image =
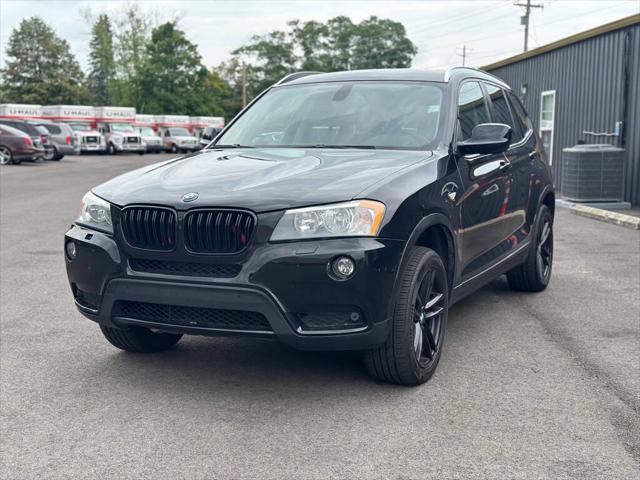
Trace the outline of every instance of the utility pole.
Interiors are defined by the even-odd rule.
[[[466,44],[461,47],[461,49],[456,49],[456,55],[462,57],[462,66],[466,66],[466,58],[469,51],[472,50],[467,48]],[[461,52],[458,51],[461,50]]]
[[[526,3],[514,3],[515,6],[525,7],[525,15],[521,17],[521,25],[525,25],[524,36],[524,52],[528,51],[529,22],[531,8],[543,8],[543,4],[531,4],[531,0],[526,0]]]

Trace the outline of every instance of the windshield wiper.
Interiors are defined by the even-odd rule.
[[[256,148],[253,146],[244,145],[238,144],[232,144],[228,145],[220,144],[215,144],[210,147],[211,149],[222,148]]]
[[[318,144],[314,145],[305,145],[295,146],[298,148],[315,148],[336,149],[376,149],[377,147],[370,145],[337,145]]]

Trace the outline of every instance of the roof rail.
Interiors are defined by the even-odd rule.
[[[300,72],[295,72],[287,75],[277,82],[275,85],[280,85],[306,76],[318,74],[323,73],[324,72],[312,71],[302,71]]]

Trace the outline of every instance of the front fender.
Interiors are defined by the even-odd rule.
[[[454,230],[448,217],[441,213],[431,213],[426,216],[416,225],[405,244],[401,257],[399,267],[396,273],[392,294],[390,298],[388,316],[389,318],[393,316],[399,288],[399,280],[408,260],[411,249],[415,247],[423,233],[429,228],[437,225],[443,227],[446,233],[447,243],[448,258],[442,260],[446,262],[447,267],[449,287],[451,292],[457,273],[457,245],[453,232]]]

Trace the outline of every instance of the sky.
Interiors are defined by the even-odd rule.
[[[205,65],[212,67],[229,58],[231,51],[247,42],[251,36],[285,28],[286,22],[293,19],[323,21],[338,15],[348,16],[355,22],[374,15],[404,23],[408,36],[419,49],[412,66],[420,68],[462,64],[462,47],[466,45],[466,65],[480,67],[523,51],[523,28],[519,22],[524,8],[514,5],[515,0],[415,1],[317,1],[313,0],[281,1],[138,0],[143,10],[168,18],[178,14],[182,18],[180,24],[190,40],[197,44]],[[91,26],[82,19],[81,12],[88,9],[93,13],[115,13],[129,2],[113,0],[76,1],[42,0],[38,1],[0,0],[0,67],[4,65],[4,54],[11,31],[25,18],[38,15],[56,30],[57,34],[67,40],[82,66],[86,68]],[[529,41],[530,49],[626,16],[640,13],[640,0],[533,0],[532,4],[540,4],[544,7],[532,9]]]

